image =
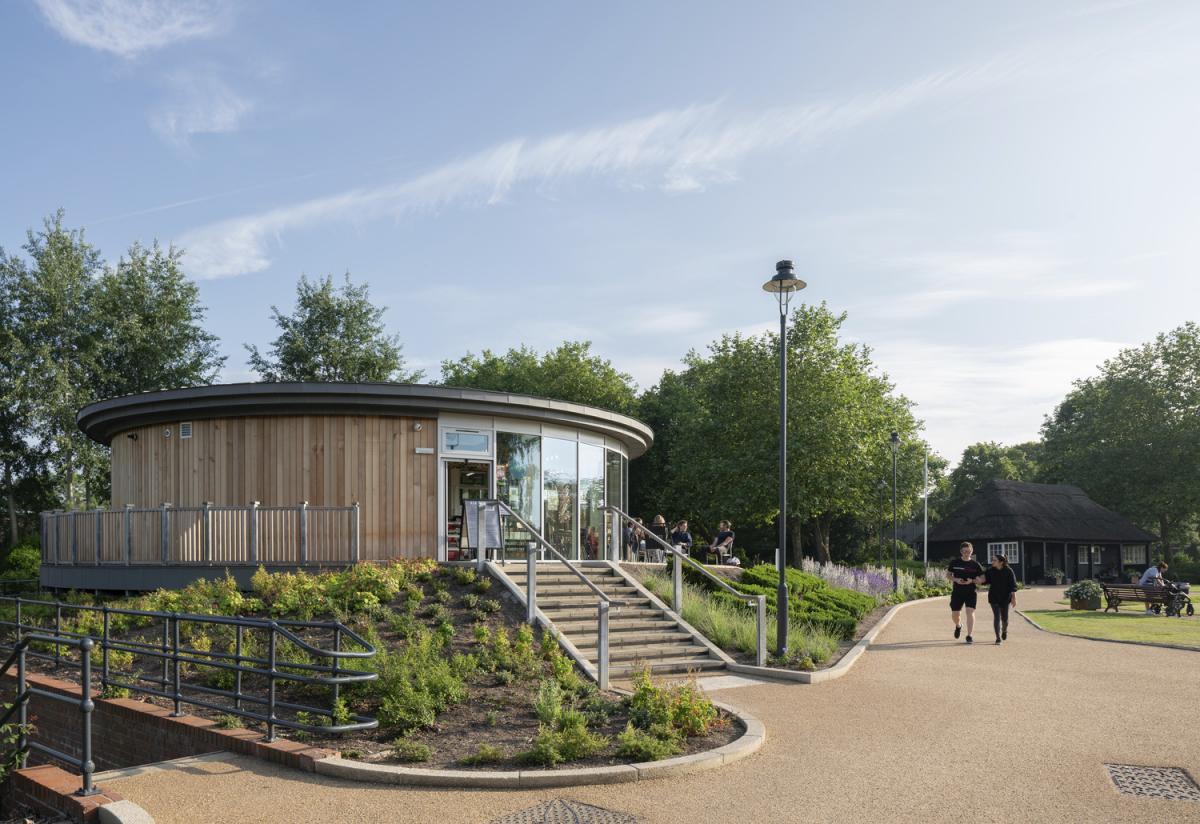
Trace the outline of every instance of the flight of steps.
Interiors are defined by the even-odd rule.
[[[656,605],[611,566],[579,566],[592,582],[613,599],[625,602],[610,609],[609,639],[610,678],[623,678],[645,665],[656,673],[717,670],[726,664],[666,611]],[[564,565],[559,563],[539,563],[536,592],[537,604],[557,632],[573,644],[594,668],[596,661],[598,596]],[[527,570],[524,564],[504,566],[503,571],[524,596],[526,589]]]

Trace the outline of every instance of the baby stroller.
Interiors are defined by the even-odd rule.
[[[1189,616],[1194,615],[1194,606],[1190,598],[1190,584],[1186,582],[1178,582],[1164,581],[1166,588],[1173,596],[1166,605],[1166,617],[1179,617],[1185,614]],[[1160,605],[1154,605],[1154,614],[1159,614],[1162,609]]]

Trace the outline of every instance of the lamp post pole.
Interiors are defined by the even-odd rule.
[[[898,591],[898,573],[897,569],[898,557],[898,528],[897,505],[897,460],[899,440],[899,433],[894,430],[891,434],[891,442],[893,461],[893,480],[892,484],[893,510],[892,574],[893,586],[893,592]]]
[[[878,483],[877,487],[878,491],[878,530],[877,553],[877,566],[882,566],[882,554],[885,543],[884,534],[884,493],[887,488],[887,483],[882,477]]]
[[[780,426],[779,449],[779,541],[777,552],[777,563],[779,579],[777,594],[777,653],[781,658],[788,653],[788,589],[786,579],[787,519],[786,484],[787,408],[787,351],[786,326],[791,294],[806,287],[806,282],[795,277],[793,263],[789,259],[777,262],[775,276],[762,286],[765,291],[775,294],[778,303],[780,324]]]

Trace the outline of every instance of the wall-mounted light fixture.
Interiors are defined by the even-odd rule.
[[[136,441],[139,437],[137,433],[128,433],[127,436],[130,440]]]
[[[420,422],[416,422],[415,424],[414,422],[414,431],[422,431],[424,425]]]

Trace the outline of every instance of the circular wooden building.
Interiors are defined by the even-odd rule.
[[[91,438],[112,448],[112,509],[43,514],[43,585],[57,587],[128,589],[178,585],[213,570],[247,578],[258,564],[276,568],[338,564],[398,557],[456,558],[465,501],[495,497],[506,502],[569,558],[602,558],[609,530],[600,507],[609,502],[624,506],[628,496],[628,461],[644,453],[652,443],[651,428],[632,418],[597,408],[529,396],[421,385],[318,383],[253,383],[150,392],[97,402],[79,412],[78,425]]]

